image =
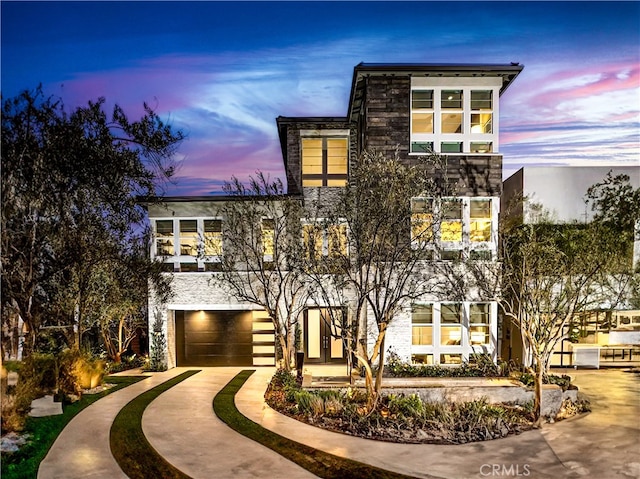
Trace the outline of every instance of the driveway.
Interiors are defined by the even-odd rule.
[[[616,370],[566,371],[592,400],[593,412],[519,435],[497,440],[456,446],[440,445],[407,445],[372,441],[322,430],[280,415],[264,404],[263,393],[273,372],[273,368],[258,368],[236,396],[237,407],[249,418],[282,435],[324,451],[417,477],[433,476],[454,479],[494,477],[569,478],[640,478],[640,381],[638,375]],[[204,368],[201,372],[165,392],[148,406],[143,417],[143,429],[152,446],[175,466],[196,479],[223,478],[301,478],[316,477],[270,450],[232,431],[213,414],[212,398],[241,368]],[[123,477],[110,453],[108,442],[108,429],[118,410],[138,393],[186,370],[178,367],[106,397],[79,414],[63,432],[41,466],[38,478]]]

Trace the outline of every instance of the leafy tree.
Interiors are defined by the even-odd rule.
[[[117,104],[109,117],[105,111],[105,100],[101,99],[68,112],[60,99],[45,98],[40,88],[2,102],[2,308],[10,305],[18,311],[28,330],[24,346],[26,355],[32,350],[40,327],[48,320],[62,326],[82,322],[83,304],[92,270],[99,265],[104,257],[114,258],[114,251],[138,235],[146,214],[135,198],[140,195],[155,198],[157,188],[174,173],[172,156],[184,135],[171,129],[145,103],[143,117],[131,122]]]
[[[260,172],[255,178],[251,178],[247,187],[236,178],[224,185],[224,192],[232,198],[220,207],[219,213],[225,223],[223,243],[220,253],[220,271],[213,274],[213,280],[226,289],[239,301],[247,302],[263,308],[273,321],[277,342],[282,353],[282,363],[285,369],[291,369],[295,347],[295,330],[298,318],[307,303],[308,293],[302,268],[302,247],[300,237],[301,204],[299,200],[285,194],[281,180],[272,182]],[[210,244],[214,248],[219,246]]]

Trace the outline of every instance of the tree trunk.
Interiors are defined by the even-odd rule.
[[[382,332],[382,337],[380,341],[380,348],[378,365],[378,369],[376,377],[375,388],[376,396],[379,395],[382,387],[384,364],[384,354],[385,348],[386,332]]]
[[[543,427],[542,426],[543,419],[541,414],[543,381],[543,376],[545,371],[543,367],[543,363],[539,355],[537,353],[535,356],[536,365],[535,376],[534,405],[534,420],[535,418],[534,427],[537,428]]]

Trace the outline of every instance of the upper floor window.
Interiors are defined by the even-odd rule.
[[[180,220],[180,255],[197,256],[198,241],[197,220]]]
[[[433,237],[433,232],[432,228],[433,224],[433,217],[432,198],[411,198],[411,236],[412,242],[416,242],[421,243],[431,241]]]
[[[303,186],[327,186],[332,187],[345,186],[348,178],[348,138],[322,137],[320,138],[302,138],[302,182]]]
[[[469,339],[471,345],[484,345],[489,344],[490,305],[487,303],[480,303],[478,304],[471,304],[469,311]]]
[[[497,145],[497,137],[493,118],[497,113],[497,106],[494,98],[498,91],[498,85],[493,86],[490,82],[483,88],[481,82],[476,89],[468,84],[464,85],[460,79],[452,79],[452,87],[439,86],[439,81],[415,77],[412,81],[410,116],[411,120],[410,133],[411,140],[410,151],[414,153],[427,153],[432,152],[449,154],[462,153],[492,153]]]
[[[204,252],[205,256],[220,256],[222,253],[222,220],[213,219],[207,220],[205,219],[203,224],[204,230]]]
[[[158,220],[156,223],[156,251],[158,256],[174,256],[174,237],[173,220]]]
[[[462,303],[451,303],[449,304],[441,304],[441,322],[440,333],[441,338],[440,345],[460,345],[462,337]]]
[[[492,215],[491,206],[491,202],[489,199],[479,200],[470,199],[470,241],[475,242],[486,242],[491,240]]]
[[[262,237],[261,239],[262,243],[263,252],[264,256],[268,259],[272,259],[274,254],[275,232],[275,221],[272,219],[264,218],[261,223]]]
[[[311,224],[303,225],[303,239],[306,253],[308,258],[312,258],[319,259],[324,256],[331,258],[344,258],[347,254],[347,230],[346,225],[342,224],[338,225],[331,225],[325,229],[318,225]]]
[[[441,241],[459,242],[462,241],[462,200],[443,200],[441,207],[441,216],[442,220],[440,226],[440,237]]]

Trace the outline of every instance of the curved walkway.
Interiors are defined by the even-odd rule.
[[[237,408],[250,419],[288,438],[331,453],[416,477],[433,476],[454,479],[515,476],[538,478],[640,478],[640,377],[621,371],[567,371],[591,398],[594,412],[584,417],[573,418],[545,428],[498,440],[457,446],[437,445],[408,445],[371,441],[322,430],[280,415],[264,404],[263,393],[273,372],[273,368],[258,368],[236,396]],[[272,451],[244,437],[227,427],[213,414],[212,403],[214,395],[243,368],[204,368],[201,372],[165,392],[150,404],[145,411],[142,424],[145,435],[154,448],[176,467],[196,479],[223,478],[304,478],[316,477]],[[95,403],[73,419],[60,436],[40,467],[38,478],[115,478],[124,476],[111,456],[108,437],[111,423],[121,407],[138,394],[186,370],[178,367],[116,392]]]

